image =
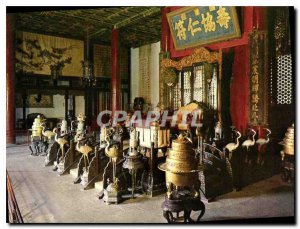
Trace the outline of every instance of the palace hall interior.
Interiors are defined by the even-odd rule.
[[[113,6],[103,7],[6,7],[6,159],[7,223],[205,223],[295,223],[295,168],[294,145],[295,101],[295,37],[294,32],[295,16],[294,7],[240,6]]]

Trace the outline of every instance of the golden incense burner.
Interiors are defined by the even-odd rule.
[[[43,125],[43,120],[40,116],[39,114],[34,120],[32,127],[32,138],[35,137],[40,137],[41,139],[42,135]]]
[[[172,141],[172,147],[169,151],[169,155],[166,159],[166,162],[158,166],[160,170],[165,171],[166,175],[166,185],[168,190],[167,194],[168,198],[170,198],[174,185],[177,190],[179,186],[180,187],[184,187],[188,186],[193,192],[196,198],[199,194],[195,189],[194,185],[198,184],[198,165],[197,161],[195,157],[195,152],[192,147],[192,144],[188,138],[183,136],[179,134],[178,139]]]
[[[292,126],[287,129],[287,133],[286,131],[285,137],[281,143],[284,147],[283,146],[283,150],[285,154],[294,156],[294,124],[292,124]]]

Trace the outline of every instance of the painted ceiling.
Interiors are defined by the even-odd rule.
[[[24,12],[16,14],[16,26],[17,30],[71,38],[84,40],[88,35],[90,39],[95,42],[111,44],[111,32],[113,28],[118,28],[120,32],[120,40],[123,45],[131,47],[137,47],[159,41],[161,32],[161,7],[143,7],[131,6],[129,7],[108,7],[76,9],[65,9],[63,8],[51,11],[45,11]]]

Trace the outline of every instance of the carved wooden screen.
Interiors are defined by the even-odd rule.
[[[194,67],[194,99],[200,102],[205,102],[205,85],[204,70],[202,65]]]
[[[270,94],[269,115],[268,119],[269,121],[269,127],[272,131],[272,137],[275,139],[282,139],[288,126],[295,122],[295,72],[293,68],[294,57],[292,52],[295,48],[294,43],[294,36],[291,34],[295,19],[294,14],[294,7],[275,7],[269,10],[269,15],[270,20],[268,29],[269,37],[269,47],[270,57],[269,70],[270,78],[269,82]]]
[[[210,105],[213,109],[217,109],[217,101],[218,83],[218,79],[217,68],[218,67],[214,66],[213,73],[213,77],[209,85],[209,89],[208,94],[209,98],[208,101],[209,107]]]
[[[294,103],[293,98],[293,80],[292,58],[291,43],[290,30],[289,11],[288,7],[276,7],[273,12],[274,17],[275,19],[271,29],[271,44],[273,49],[271,53],[270,72],[270,85],[271,89],[270,93],[271,99],[271,104],[278,105],[290,105]]]
[[[174,109],[178,109],[181,105],[181,72],[177,73],[179,74],[178,78],[178,82],[175,86],[174,89]]]
[[[190,102],[194,100],[206,103],[215,109],[220,111],[219,95],[220,91],[218,88],[221,76],[221,69],[222,55],[221,50],[218,52],[210,52],[202,47],[201,48],[195,49],[193,54],[189,56],[185,57],[178,61],[173,60],[167,57],[162,58],[161,62],[160,89],[160,102],[161,106],[169,107],[172,106],[172,108],[177,109],[181,106],[183,106]],[[178,72],[178,82],[173,88],[173,100],[172,104],[168,104],[168,87],[164,85],[163,76],[163,68],[175,68]],[[206,79],[203,64],[204,63],[212,64],[214,69],[214,73],[212,79]]]
[[[207,79],[204,68],[202,64],[197,63],[191,68],[184,69],[181,71],[179,71],[178,76],[179,79],[177,83],[174,88],[174,109],[178,109],[179,107],[184,106],[194,100],[205,103],[210,107],[217,110],[217,101],[218,93],[217,95],[218,89],[217,91],[218,83],[218,74],[216,65],[213,66],[213,76],[211,79]]]
[[[192,74],[191,70],[186,70],[188,71],[183,71],[183,93],[182,98],[184,106],[192,101],[192,89],[191,82],[192,82],[191,78]]]

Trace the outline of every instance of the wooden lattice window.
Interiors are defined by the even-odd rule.
[[[191,68],[187,68],[182,70],[178,72],[178,77],[179,79],[177,83],[174,88],[174,108],[177,109],[181,106],[184,106],[194,100],[198,102],[203,102],[207,104],[214,109],[217,109],[217,89],[218,81],[217,66],[213,66],[213,76],[210,80],[206,78],[204,69],[203,65],[201,64],[196,64]]]

